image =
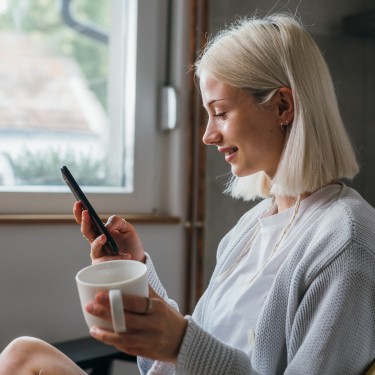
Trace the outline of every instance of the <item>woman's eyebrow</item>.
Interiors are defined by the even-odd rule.
[[[207,104],[207,108],[209,107],[216,102],[226,100],[225,98],[220,98],[218,99],[214,99],[210,100]]]

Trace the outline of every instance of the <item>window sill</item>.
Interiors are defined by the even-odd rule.
[[[0,216],[0,224],[71,224],[76,223],[72,214],[4,214]],[[116,214],[133,224],[177,224],[181,221],[179,217],[163,215],[127,214],[120,214]],[[99,215],[102,221],[105,223],[110,215]]]

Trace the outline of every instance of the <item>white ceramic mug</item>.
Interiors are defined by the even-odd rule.
[[[76,281],[81,304],[85,320],[89,328],[95,326],[111,330],[118,333],[126,331],[122,298],[123,294],[135,295],[148,297],[148,290],[147,269],[146,265],[140,262],[131,260],[115,260],[100,263],[89,266],[79,271],[76,276]],[[94,316],[88,313],[85,308],[87,304],[95,299],[95,295],[101,291],[109,291],[112,320],[113,324],[103,319]]]

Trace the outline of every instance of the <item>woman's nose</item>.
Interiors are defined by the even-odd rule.
[[[206,128],[205,132],[202,138],[203,143],[207,145],[214,145],[218,144],[221,140],[222,138],[221,134],[215,126],[215,124],[209,118]]]

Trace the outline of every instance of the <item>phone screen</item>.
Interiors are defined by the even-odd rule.
[[[66,166],[62,166],[61,169],[62,176],[64,180],[74,195],[77,201],[81,202],[84,209],[88,211],[96,230],[96,236],[103,234],[105,234],[107,241],[103,248],[108,255],[117,255],[119,252],[118,246],[102,222],[78,184]]]

